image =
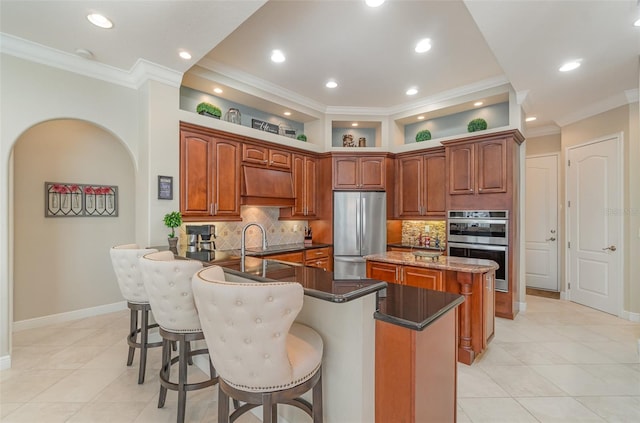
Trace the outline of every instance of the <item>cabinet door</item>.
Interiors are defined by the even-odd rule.
[[[306,204],[305,199],[305,158],[306,157],[294,154],[292,161],[293,185],[295,200],[292,210],[292,216],[304,216]]]
[[[507,191],[507,151],[506,138],[479,142],[476,145],[477,159],[477,191],[479,194],[490,193],[503,193]]]
[[[427,155],[424,159],[425,175],[424,179],[425,189],[425,199],[423,207],[423,215],[430,217],[445,217],[446,213],[446,160],[443,154],[437,155]]]
[[[268,163],[269,167],[281,169],[291,169],[291,153],[286,151],[279,150],[269,149],[269,159]]]
[[[385,189],[386,186],[385,181],[386,174],[385,159],[384,157],[361,157],[358,164],[359,182],[359,189]]]
[[[331,261],[329,257],[325,257],[325,258],[316,259],[307,261],[306,260],[304,264],[307,266],[318,268],[322,269],[326,271],[331,271],[330,264],[331,266]]]
[[[264,165],[266,166],[268,162],[268,150],[266,147],[258,146],[250,144],[242,144],[242,162],[246,163],[250,163]]]
[[[358,166],[358,158],[354,157],[338,157],[333,159],[333,189],[359,189]]]
[[[303,184],[304,182],[304,192],[303,196],[305,204],[305,216],[310,217],[315,217],[317,212],[317,159],[309,157],[304,157],[303,167],[304,171]]]
[[[213,210],[215,216],[224,217],[240,217],[240,146],[239,142],[216,139],[214,145],[214,203]]]
[[[398,218],[408,218],[419,217],[422,215],[423,175],[423,156],[405,157],[397,160],[396,181],[396,214]]]
[[[474,194],[475,184],[475,153],[473,144],[466,144],[453,146],[447,148],[449,165],[449,194],[455,195],[458,194]]]
[[[402,266],[386,263],[371,261],[367,261],[367,266],[366,272],[367,278],[375,279],[392,283],[401,283],[400,277],[399,270]]]
[[[212,166],[212,157],[211,148],[213,142],[212,137],[204,136],[199,134],[186,131],[181,131],[180,144],[180,211],[183,216],[208,216],[212,214],[212,180],[211,176]]]
[[[409,266],[404,266],[402,269],[402,276],[403,284],[416,287],[441,291],[443,290],[443,278],[442,271],[433,269]]]

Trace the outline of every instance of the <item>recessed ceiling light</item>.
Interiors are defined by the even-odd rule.
[[[527,122],[531,122],[536,120],[538,118],[534,116],[530,116],[532,117],[528,117],[524,120]]]
[[[291,114],[291,112],[287,111],[285,111],[284,114],[286,116],[290,116]]]
[[[425,118],[425,117],[421,115],[422,116],[418,116],[417,119],[420,120],[424,120]]]
[[[428,51],[432,48],[430,39],[426,38],[425,39],[421,39],[416,45],[415,50],[415,52],[419,53],[423,53]]]
[[[482,106],[483,104],[483,102],[481,101],[477,101],[479,102],[475,102],[474,105],[476,107]]]
[[[415,88],[411,88],[406,91],[406,95],[411,95],[409,96],[417,94],[418,90]]]
[[[638,19],[634,22],[634,26],[636,27],[640,27],[640,18]]]
[[[359,123],[355,122],[351,124],[352,127],[356,127],[359,125],[357,124]]]
[[[223,90],[221,88],[217,87],[213,89],[213,91],[218,94],[224,93],[223,92]]]
[[[106,17],[100,14],[96,13],[92,13],[92,14],[87,15],[87,19],[93,24],[101,28],[107,29],[111,29],[113,26],[113,22]]]
[[[284,53],[280,50],[273,50],[272,52],[271,59],[273,62],[278,63],[284,62],[286,59]]]
[[[575,61],[566,62],[566,63],[562,65],[559,69],[559,71],[564,72],[566,72],[577,69],[581,64],[579,60],[575,60]]]
[[[330,80],[324,85],[328,88],[336,88],[338,86],[337,82],[333,80]]]
[[[383,4],[385,0],[365,0],[366,5],[370,7],[377,7]]]
[[[183,50],[179,52],[179,56],[183,59],[186,60],[190,60],[192,57],[190,53],[186,51]]]

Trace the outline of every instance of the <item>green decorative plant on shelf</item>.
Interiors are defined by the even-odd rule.
[[[301,134],[297,136],[297,140],[303,141],[306,142],[307,140],[307,138],[305,134]]]
[[[468,132],[473,132],[487,129],[487,123],[484,119],[480,118],[478,118],[470,121],[468,125]]]
[[[171,229],[171,231],[168,235],[169,238],[175,238],[175,228],[179,227],[182,223],[182,217],[180,212],[176,211],[168,213],[164,216],[164,225]]]
[[[431,133],[430,131],[425,129],[420,131],[416,134],[416,142],[419,142],[429,140],[431,139]]]
[[[214,117],[219,119],[221,116],[221,109],[214,105],[210,103],[204,102],[200,102],[197,106],[196,110],[198,114],[206,115]]]

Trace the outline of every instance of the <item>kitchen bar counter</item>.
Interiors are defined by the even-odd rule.
[[[451,347],[444,352],[440,346],[435,349],[438,359],[430,365],[438,368],[446,362],[448,370],[450,362],[456,363],[455,332],[455,308],[465,300],[463,296],[407,286],[389,284],[379,280],[359,278],[349,279],[335,278],[334,273],[317,268],[281,261],[248,256],[242,261],[236,251],[186,251],[184,247],[178,250],[177,257],[202,260],[205,265],[219,265],[223,268],[227,281],[235,282],[255,281],[259,282],[286,281],[302,283],[305,294],[304,304],[295,321],[317,329],[325,343],[323,363],[324,394],[324,421],[337,423],[345,421],[362,422],[380,421],[375,414],[384,412],[374,408],[375,398],[382,392],[377,389],[383,374],[376,355],[382,357],[384,348],[390,349],[384,354],[396,358],[397,345],[383,340],[388,335],[397,331],[415,333],[415,339],[430,340],[421,344],[429,349],[451,336]],[[455,386],[456,373],[423,373],[429,366],[420,366],[423,382],[435,387]],[[455,411],[455,390],[451,390],[454,402],[441,400],[449,391],[438,388],[433,396],[439,403],[430,405],[430,410],[444,409]],[[298,421],[304,417],[294,407],[283,407],[281,412],[286,421]],[[408,375],[406,382],[411,383],[416,379]],[[382,334],[378,327],[386,328]]]

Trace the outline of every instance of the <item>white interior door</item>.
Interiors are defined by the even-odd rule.
[[[621,135],[616,135],[568,149],[567,197],[568,239],[568,278],[570,299],[578,303],[616,315],[621,314],[622,272],[622,190]]]
[[[525,205],[526,209],[525,228],[525,278],[527,287],[559,292],[558,274],[558,154],[550,155],[530,157],[526,158],[526,172]]]

